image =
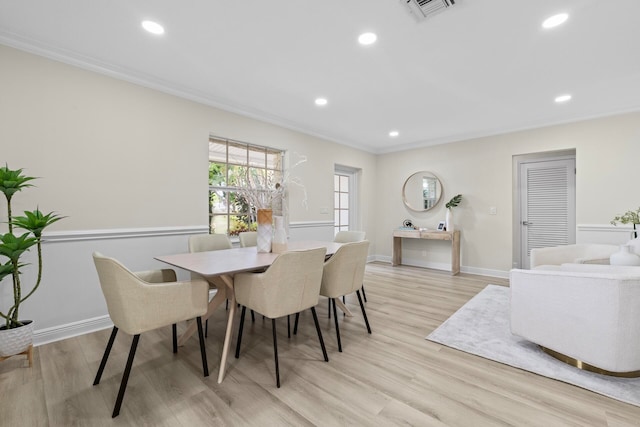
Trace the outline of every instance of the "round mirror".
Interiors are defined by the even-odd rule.
[[[441,183],[437,177],[432,173],[427,171],[421,171],[413,174],[405,181],[402,191],[403,199],[404,204],[411,210],[421,212],[430,210],[437,205],[441,198],[443,192]]]

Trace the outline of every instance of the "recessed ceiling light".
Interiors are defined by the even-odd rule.
[[[369,32],[360,35],[358,38],[359,43],[363,45],[369,45],[375,43],[377,39],[377,35],[373,33]]]
[[[566,13],[561,13],[552,16],[543,21],[542,26],[542,27],[547,29],[555,27],[562,24],[563,23],[567,20],[569,15]]]
[[[555,99],[555,102],[558,103],[564,103],[569,101],[573,97],[569,94],[564,94],[559,96],[558,95]]]
[[[315,100],[315,104],[319,106],[323,106],[327,105],[328,102],[326,98],[318,98]]]
[[[399,132],[397,130],[393,130],[389,132],[389,136],[393,138],[397,137],[398,135],[399,137]]]
[[[153,34],[160,35],[164,33],[165,32],[164,27],[156,22],[147,20],[142,22],[142,27],[147,31]]]

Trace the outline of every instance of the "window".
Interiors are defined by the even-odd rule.
[[[283,160],[284,154],[282,150],[259,146],[211,136],[209,140],[209,202],[210,232],[235,236],[242,232],[256,229],[256,208],[238,190],[245,187],[246,183],[257,179],[269,187],[274,186],[283,179]],[[275,200],[272,207],[275,215],[282,214],[283,199]]]
[[[358,209],[358,183],[361,170],[352,167],[340,165],[335,165],[334,172],[334,234],[342,230],[356,230],[360,228]]]

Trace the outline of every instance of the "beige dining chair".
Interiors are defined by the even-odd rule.
[[[213,251],[233,248],[229,237],[225,234],[197,234],[189,237],[189,251],[192,253],[198,252]]]
[[[172,324],[173,352],[177,354],[177,336],[176,323],[196,318],[198,329],[204,377],[209,376],[201,317],[207,312],[209,284],[204,280],[176,281],[175,271],[167,269],[133,273],[116,260],[94,251],[93,257],[102,291],[106,301],[109,315],[114,326],[93,384],[98,386],[117,333],[120,329],[133,337],[131,347],[112,415],[115,418],[119,413],[141,333]]]
[[[241,247],[252,247],[257,246],[257,232],[253,231],[249,231],[247,232],[243,232],[239,233],[239,239]]]
[[[189,252],[192,253],[214,251],[228,249],[232,249],[232,244],[229,238],[226,234],[199,234],[197,235],[191,235],[188,240]],[[221,278],[216,277],[212,277],[206,279],[214,289],[224,289],[225,285]],[[205,322],[205,337],[208,337],[208,318]],[[195,273],[191,273],[192,279],[197,278],[201,278],[203,277]],[[227,310],[228,308],[228,299],[227,301]]]
[[[334,238],[334,242],[341,243],[347,243],[363,241],[365,238],[365,231],[342,230],[337,233]]]
[[[340,230],[334,237],[334,242],[340,243],[344,243],[359,242],[365,240],[365,231],[345,230]],[[361,289],[362,291],[362,297],[364,298],[364,302],[367,302],[367,299],[364,287],[364,284]],[[328,317],[331,318],[331,302],[332,301],[328,300]],[[343,295],[343,303],[347,302],[346,301]]]
[[[318,301],[323,272],[323,265],[326,252],[326,248],[317,248],[312,250],[286,252],[280,255],[267,270],[261,273],[240,273],[235,275],[234,284],[236,300],[243,306],[237,341],[235,357],[239,358],[246,309],[247,307],[272,319],[272,328],[275,364],[276,384],[280,387],[279,365],[277,347],[276,319],[309,309],[311,310],[325,361],[329,361],[315,309]]]
[[[324,265],[320,295],[328,297],[332,303],[339,352],[342,352],[342,348],[335,299],[336,298],[356,292],[368,333],[371,334],[371,330],[364,305],[360,293],[360,289],[363,285],[363,281],[369,245],[369,241],[364,241],[360,242],[344,243]]]

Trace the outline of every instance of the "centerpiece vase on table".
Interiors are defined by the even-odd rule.
[[[272,240],[272,224],[273,216],[272,209],[257,209],[257,218],[258,222],[257,229],[257,251],[265,253],[271,252]]]
[[[272,251],[279,254],[287,251],[287,240],[286,231],[284,227],[284,216],[274,216],[275,229],[272,244]]]

